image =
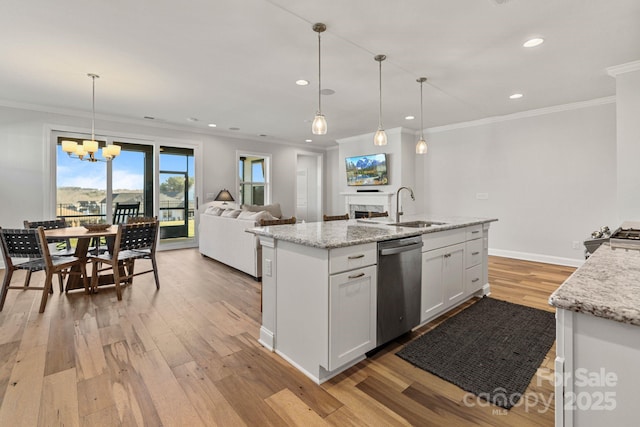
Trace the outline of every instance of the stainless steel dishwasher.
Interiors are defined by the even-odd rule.
[[[423,244],[421,236],[411,237],[379,242],[378,247],[377,302],[377,346],[384,344],[397,337],[409,331],[420,323],[421,285],[421,248]]]

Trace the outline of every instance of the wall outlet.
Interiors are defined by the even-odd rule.
[[[573,241],[572,244],[572,248],[577,250],[581,248],[581,245],[579,241]]]
[[[485,200],[489,199],[489,194],[487,193],[476,193],[476,199],[481,200]]]

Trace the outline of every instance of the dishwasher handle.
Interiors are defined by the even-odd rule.
[[[413,250],[419,249],[423,246],[423,242],[417,242],[419,243],[414,243],[407,245],[381,249],[379,251],[380,256],[392,255]]]

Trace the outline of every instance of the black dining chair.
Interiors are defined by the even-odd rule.
[[[137,217],[139,214],[140,202],[130,203],[119,203],[117,202],[113,212],[112,224],[126,224],[128,217]]]
[[[60,239],[47,239],[48,243],[52,244],[56,248],[51,253],[52,257],[60,256],[64,256],[66,257],[75,255],[75,250],[71,245],[70,239],[58,238]],[[66,228],[68,223],[63,219],[53,219],[55,220],[33,221],[24,220],[23,224],[25,229],[36,229],[41,226],[46,230]],[[31,271],[28,271],[25,280],[25,286],[28,286],[31,278]],[[63,292],[63,273],[57,277],[59,277],[60,292]],[[52,249],[50,245],[50,250]]]
[[[160,288],[157,265],[155,256],[158,237],[159,222],[155,219],[147,222],[118,225],[118,229],[112,251],[90,257],[92,264],[92,274],[91,287],[97,292],[100,272],[111,270],[112,272],[118,301],[122,299],[121,283],[132,283],[132,277],[143,274],[153,272],[157,290]],[[141,272],[134,272],[135,260],[146,259],[151,261],[152,268]]]
[[[5,266],[5,273],[0,296],[0,311],[3,309],[8,290],[12,289],[29,290],[42,290],[42,295],[39,312],[44,312],[48,296],[52,289],[51,284],[53,274],[81,274],[86,292],[89,292],[86,271],[86,264],[76,257],[52,257],[47,244],[44,228],[39,226],[38,229],[0,229],[0,237]],[[20,286],[12,286],[11,281],[13,273],[18,270],[25,270],[29,273],[36,271],[46,271],[46,278],[43,286],[29,286],[28,282]],[[80,272],[73,273],[70,268],[76,265],[80,266]]]

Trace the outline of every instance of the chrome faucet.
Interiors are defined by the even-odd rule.
[[[414,200],[415,202],[415,198],[413,190],[409,187],[403,186],[398,189],[396,195],[396,223],[400,223],[400,216],[404,213],[400,211],[399,206],[400,198],[400,194],[401,190],[406,189],[410,191],[410,195],[413,201]]]

